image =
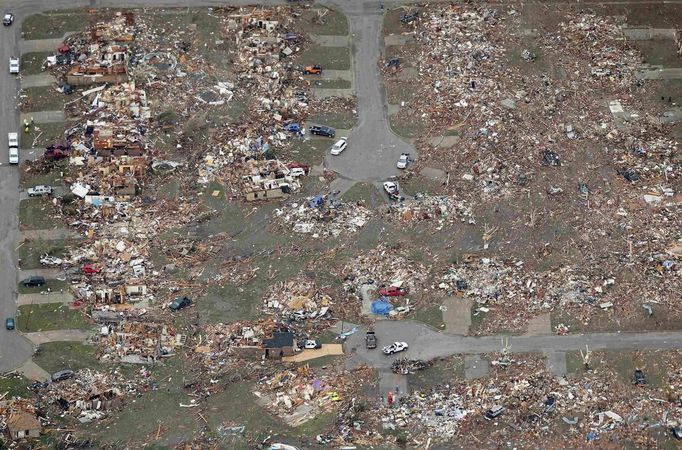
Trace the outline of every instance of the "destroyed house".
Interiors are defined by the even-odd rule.
[[[265,358],[270,359],[279,359],[285,356],[292,356],[294,353],[294,334],[291,332],[284,332],[280,331],[278,332],[274,332],[272,338],[263,340],[263,345]]]
[[[28,438],[39,438],[42,427],[39,421],[34,414],[29,413],[25,411],[19,411],[11,414],[10,415],[6,422],[8,432],[13,440]]]

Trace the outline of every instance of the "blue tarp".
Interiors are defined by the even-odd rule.
[[[324,197],[321,195],[319,195],[315,197],[309,202],[309,207],[311,207],[312,208],[321,206],[324,202]]]
[[[381,299],[373,301],[371,305],[371,310],[373,314],[381,315],[385,315],[389,313],[393,308],[391,304]]]

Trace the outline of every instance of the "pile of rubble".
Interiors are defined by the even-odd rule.
[[[473,298],[477,305],[477,313],[486,313],[486,320],[478,333],[486,333],[501,329],[523,331],[530,318],[542,312],[548,312],[559,306],[563,309],[575,309],[578,314],[590,315],[597,309],[608,310],[621,301],[614,293],[615,278],[603,275],[595,278],[588,269],[575,267],[565,267],[560,270],[544,271],[530,270],[522,260],[500,260],[493,258],[471,256],[460,264],[450,268],[441,276],[437,287],[450,295],[460,295]]]
[[[385,244],[380,244],[370,251],[360,255],[341,270],[344,275],[344,287],[346,291],[353,292],[361,285],[368,284],[399,286],[414,292],[416,288],[424,288],[429,272],[424,264],[412,260],[404,254],[398,246]]]
[[[637,442],[641,446],[651,445],[657,438],[641,430],[661,428],[665,430],[682,425],[677,395],[670,397],[661,389],[640,384],[639,389],[632,389],[632,380],[618,381],[619,376],[611,368],[600,366],[573,378],[557,378],[545,370],[543,357],[535,355],[515,355],[508,366],[494,365],[490,378],[483,381],[456,381],[426,390],[421,390],[402,396],[392,405],[383,404],[379,412],[373,412],[366,416],[370,428],[374,426],[389,430],[403,430],[408,433],[410,446],[424,447],[429,441],[433,444],[449,442],[456,437],[459,442],[477,445],[482,437],[471,431],[491,421],[499,426],[486,427],[488,439],[501,439],[513,445],[544,442],[549,436],[563,447],[581,447],[587,441],[607,442],[612,440]],[[669,376],[679,381],[679,364],[674,363]],[[676,353],[667,355],[672,362],[680,357]],[[510,435],[507,427],[514,429]]]
[[[202,326],[194,351],[200,358],[201,367],[204,372],[213,375],[235,369],[244,366],[244,359],[260,360],[263,353],[262,345],[266,337],[271,336],[277,328],[275,321],[270,318],[260,320],[254,323],[246,322],[237,322],[230,324],[211,324]]]
[[[257,403],[284,419],[289,426],[298,426],[316,417],[321,414],[332,410],[349,396],[353,390],[352,373],[342,371],[331,374],[318,375],[307,365],[294,370],[285,370],[260,380],[258,384],[258,390],[253,392],[258,398]]]
[[[427,221],[437,221],[439,230],[446,225],[451,225],[456,221],[469,224],[475,224],[476,222],[471,207],[467,201],[458,199],[454,196],[432,196],[420,194],[413,199],[404,200],[404,201],[391,203],[388,207],[389,216],[398,220],[402,223],[407,223]]]
[[[282,223],[281,227],[286,227],[296,233],[309,234],[314,238],[327,237],[337,237],[343,234],[353,234],[366,225],[371,215],[371,211],[359,204],[336,200],[329,195],[321,195],[307,198],[300,203],[292,203],[274,211],[275,217]]]
[[[143,364],[155,364],[159,359],[173,356],[176,347],[183,346],[186,341],[186,336],[176,332],[173,326],[162,323],[128,320],[107,320],[107,324],[100,328],[99,343],[103,361]]]
[[[430,361],[416,360],[405,358],[398,358],[392,362],[391,369],[393,373],[405,375],[412,374],[418,371],[426,369],[432,365]]]
[[[270,286],[264,297],[264,303],[265,311],[270,314],[274,314],[288,321],[305,321],[309,319],[318,319],[324,317],[329,313],[330,307],[334,304],[331,297],[322,290],[316,286],[314,282],[303,279],[302,280],[280,282]]]
[[[130,379],[117,371],[109,373],[100,372],[89,369],[76,370],[73,377],[67,380],[56,383],[50,383],[40,389],[40,402],[44,405],[54,405],[60,410],[76,418],[82,423],[87,423],[96,419],[101,419],[107,416],[109,411],[115,410],[121,407],[127,397],[134,397],[141,391],[141,387],[149,376],[149,372],[142,367],[139,379]]]

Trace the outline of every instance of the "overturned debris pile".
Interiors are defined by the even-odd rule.
[[[445,224],[450,225],[457,221],[469,224],[475,224],[476,222],[471,208],[465,200],[459,200],[453,196],[432,196],[420,194],[413,199],[392,203],[388,206],[388,210],[391,217],[397,219],[403,223],[419,222],[432,220],[438,222],[441,229]]]
[[[366,225],[371,213],[368,209],[363,206],[333,199],[328,194],[307,198],[300,203],[292,203],[274,211],[275,215],[282,224],[296,233],[309,234],[314,238],[323,237],[335,237],[345,234],[353,234]]]
[[[418,371],[426,369],[432,365],[431,361],[415,360],[409,359],[405,357],[403,358],[399,358],[393,361],[391,365],[391,369],[393,373],[405,375],[414,373]]]
[[[127,397],[134,397],[139,393],[141,384],[147,373],[143,368],[141,380],[133,380],[129,379],[119,372],[104,373],[89,369],[83,369],[75,372],[72,378],[62,381],[48,384],[40,389],[42,405],[54,405],[64,412],[76,418],[84,424],[96,419],[101,419],[107,416],[109,411],[120,408]]]

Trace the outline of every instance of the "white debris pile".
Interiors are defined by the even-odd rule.
[[[345,234],[353,234],[365,226],[371,215],[371,211],[362,205],[358,204],[335,200],[326,195],[322,196],[310,197],[299,203],[295,202],[273,212],[281,227],[287,228],[296,233],[309,234],[314,238],[325,237],[335,237]]]

